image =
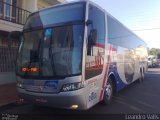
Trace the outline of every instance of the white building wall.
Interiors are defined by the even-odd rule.
[[[23,26],[21,25],[10,22],[4,20],[0,20],[0,30],[5,31],[9,31],[7,32],[14,31],[21,31],[23,28]]]

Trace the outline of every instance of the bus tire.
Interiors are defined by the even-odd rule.
[[[110,104],[113,96],[113,83],[111,78],[109,78],[104,90],[104,92],[103,99],[101,103],[103,104],[101,105],[106,105]]]

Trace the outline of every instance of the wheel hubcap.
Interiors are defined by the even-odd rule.
[[[106,87],[105,91],[106,89],[106,95],[107,99],[110,99],[112,94],[112,88],[110,84],[107,84]]]

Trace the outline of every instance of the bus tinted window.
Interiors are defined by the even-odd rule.
[[[88,79],[101,74],[102,72],[104,61],[104,56],[105,40],[105,16],[104,12],[103,12],[95,6],[91,5],[89,7],[89,20],[93,21],[92,22],[92,24],[87,26],[88,38],[88,44],[87,49],[86,64],[85,75],[85,79],[88,80]],[[89,42],[91,30],[93,30],[93,29],[97,30],[97,39],[95,45],[91,45],[91,42]]]
[[[93,24],[93,28],[96,29],[97,29],[97,39],[99,40],[103,40],[99,43],[103,43],[105,38],[105,16],[103,12],[97,8],[91,5],[90,4],[89,11],[89,19],[92,20]]]
[[[141,46],[147,47],[145,43],[138,37],[130,31],[117,21],[113,18],[109,16],[107,16],[108,20],[107,18],[108,26],[108,33],[109,43],[119,46],[126,48],[132,49],[133,48]],[[140,42],[137,42],[138,41]]]
[[[23,28],[25,29],[29,29],[33,27],[40,27],[49,26],[54,24],[68,22],[75,21],[79,21],[84,20],[84,6],[86,6],[82,3],[78,3],[76,4],[67,5],[47,9],[36,13],[30,16],[26,23],[25,27]]]

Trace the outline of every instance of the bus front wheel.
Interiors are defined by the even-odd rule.
[[[104,93],[102,103],[104,105],[106,105],[110,104],[113,96],[113,84],[111,78],[109,78],[104,90]]]

